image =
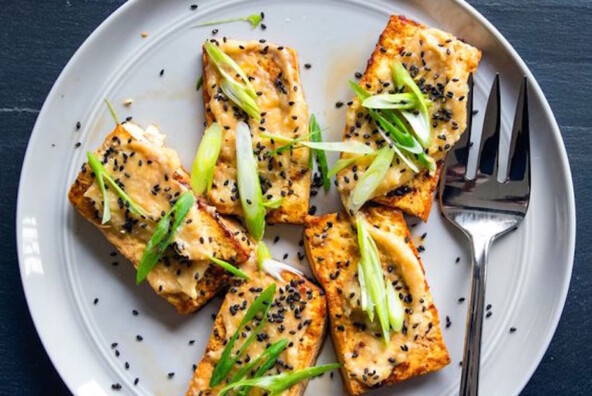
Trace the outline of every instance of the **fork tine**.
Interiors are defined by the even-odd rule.
[[[530,174],[530,158],[529,125],[528,102],[528,86],[527,77],[524,77],[521,88],[515,115],[510,146],[509,174],[506,180],[518,181],[528,179]]]
[[[500,134],[500,115],[501,111],[500,100],[500,91],[499,74],[496,74],[489,96],[484,119],[483,130],[481,138],[479,153],[479,170],[481,174],[492,175],[497,171],[498,164],[497,155],[499,146]]]
[[[472,116],[473,106],[473,76],[471,72],[467,82],[468,86],[467,101],[467,114],[466,129],[452,149],[446,158],[446,168],[455,168],[459,165],[466,167],[468,160],[473,114]]]

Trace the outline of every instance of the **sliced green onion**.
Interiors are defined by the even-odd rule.
[[[196,83],[196,91],[199,91],[203,84],[203,75],[201,75],[198,79]]]
[[[191,186],[195,193],[199,195],[203,194],[206,190],[209,192],[211,188],[215,167],[222,145],[222,128],[215,122],[205,130],[204,135],[199,145],[193,164],[191,174]]]
[[[341,171],[357,161],[361,158],[365,157],[363,156],[353,156],[355,157],[346,158],[337,160],[331,169],[328,170],[328,172],[327,177],[331,178]]]
[[[249,280],[250,278],[247,274],[229,263],[219,259],[212,256],[208,258],[210,259],[210,261],[224,269],[235,276],[239,278]]]
[[[373,109],[368,109],[369,114],[380,127],[391,136],[394,141],[403,149],[413,154],[417,154],[423,151],[422,147],[412,135],[408,131],[406,126],[394,112],[386,109],[382,114]],[[364,101],[369,100],[373,97],[370,93],[353,81],[350,81],[350,85],[360,100]]]
[[[276,197],[269,200],[264,201],[263,206],[268,209],[277,209],[282,206],[283,201],[283,197],[279,196],[281,197]]]
[[[378,123],[379,127],[385,131],[391,138],[387,138],[383,133],[383,137],[393,143],[396,153],[406,165],[416,173],[420,172],[417,167],[402,151],[416,155],[420,164],[429,169],[432,173],[436,168],[436,163],[430,156],[426,154],[422,146],[414,136],[410,134],[407,127],[399,117],[396,112],[386,109],[379,112],[373,109],[368,109],[369,115]],[[350,85],[358,97],[363,101],[368,100],[372,97],[371,94],[354,82],[350,80]],[[424,99],[426,104],[430,102]]]
[[[106,104],[111,116],[115,122],[116,126],[120,124],[119,123],[118,117],[113,107],[109,101],[108,99],[104,99],[105,104]]]
[[[399,332],[402,330],[404,319],[404,308],[399,296],[395,291],[393,286],[389,280],[385,279],[388,312],[389,322],[391,327],[395,332]]]
[[[364,266],[360,259],[357,270],[359,283],[360,287],[361,297],[361,306],[362,310],[366,312],[368,316],[370,321],[373,322],[374,318],[374,305],[372,301],[369,296],[369,292],[368,291],[364,273]]]
[[[229,383],[234,383],[242,379],[256,367],[262,360],[263,362],[259,368],[254,373],[251,378],[259,378],[268,370],[273,367],[279,356],[286,348],[288,344],[288,340],[282,339],[271,345],[257,357],[240,369],[231,379]],[[249,392],[250,387],[246,386],[237,393],[237,396],[241,396],[245,395]],[[226,392],[218,394],[220,396],[224,396]]]
[[[323,185],[325,191],[329,191],[331,186],[330,181],[328,174],[328,165],[326,155],[324,150],[313,149],[315,154],[316,154],[317,162],[321,174]],[[311,138],[312,142],[318,143],[322,143],[322,135],[320,127],[318,123],[314,114],[311,114],[309,124],[309,129],[311,133]],[[310,153],[312,157],[313,153]]]
[[[263,265],[264,261],[272,258],[271,254],[267,246],[263,241],[259,241],[257,245],[256,253],[258,270],[261,271],[263,270]]]
[[[396,127],[385,118],[377,112],[375,110],[369,109],[369,112],[372,118],[378,123],[380,127],[388,133],[392,138],[395,143],[399,145],[400,148],[410,153],[414,154],[418,154],[422,152],[423,148],[411,134],[403,132],[402,130]]]
[[[246,112],[250,116],[259,122],[261,118],[260,110],[256,102],[248,93],[242,85],[233,80],[223,79],[220,85],[220,87],[225,95],[234,103]]]
[[[103,214],[102,221],[104,225],[110,218],[110,211],[108,198],[104,183],[107,182],[117,194],[124,203],[125,206],[133,213],[142,216],[146,215],[141,207],[133,201],[131,197],[127,194],[111,176],[103,165],[91,152],[87,152],[88,162],[93,172],[97,178],[103,199]]]
[[[272,134],[265,132],[260,132],[258,136],[264,138],[283,144],[288,144],[292,143],[296,140],[295,139],[279,135]]]
[[[200,27],[204,26],[208,26],[227,23],[242,21],[246,21],[250,23],[252,28],[256,28],[260,23],[263,19],[262,13],[255,13],[246,17],[242,17],[229,19],[213,21],[206,22],[196,25],[196,26]]]
[[[98,160],[91,152],[87,152],[88,163],[96,177],[96,180],[99,186],[103,201],[103,205],[102,224],[106,224],[110,219],[111,214],[110,213],[109,200],[105,186],[103,178],[103,169],[102,165]]]
[[[401,151],[400,150],[396,144],[393,144],[393,149],[394,149],[397,156],[399,158],[415,173],[419,173],[419,168],[414,164],[410,158]]]
[[[349,80],[349,84],[351,88],[359,99],[363,101],[372,96],[372,95],[358,84],[355,82],[351,80]]]
[[[229,340],[224,349],[219,360],[214,369],[210,380],[209,387],[213,388],[224,380],[242,354],[253,341],[260,331],[267,319],[267,314],[271,306],[275,293],[276,285],[274,282],[262,292],[253,302],[247,311],[233,335]],[[252,329],[251,335],[246,339],[235,355],[231,357],[236,342],[244,327],[256,317],[261,312],[261,319],[258,325]],[[221,391],[229,390],[230,388]]]
[[[269,396],[275,396],[279,395],[284,391],[294,385],[310,378],[318,376],[324,373],[342,367],[339,363],[325,365],[307,368],[293,372],[242,380],[228,385],[220,391],[222,392],[226,392],[237,387],[248,386],[259,388],[270,392]]]
[[[195,203],[195,197],[191,191],[184,191],[171,208],[159,221],[156,226],[155,230],[146,247],[137,269],[137,276],[136,278],[137,284],[141,283],[158,262],[172,241],[177,230],[186,216],[190,209]]]
[[[241,85],[244,91],[255,100],[256,96],[256,92],[245,73],[236,62],[215,44],[208,40],[204,44],[204,48],[209,58],[225,80],[237,81],[233,78],[234,73],[241,78],[243,86]],[[233,72],[232,76],[226,69],[229,69]]]
[[[363,206],[363,204],[371,198],[377,188],[385,178],[393,160],[395,154],[395,150],[389,146],[385,146],[379,150],[375,158],[369,167],[356,184],[354,188],[351,192],[348,199],[348,209],[351,215],[355,213]]]
[[[250,130],[247,124],[243,122],[239,122],[236,127],[236,145],[237,167],[237,180],[239,196],[244,214],[246,226],[254,239],[258,241],[262,239],[265,228],[265,219],[266,211],[263,203],[263,199],[258,172],[257,164],[253,154],[252,142]]]
[[[358,141],[330,142],[310,142],[301,142],[302,145],[313,149],[318,150],[334,152],[340,152],[354,154],[372,154],[376,151],[371,147],[365,144]]]
[[[276,141],[280,143],[286,143],[281,146],[267,153],[266,152],[266,157],[270,158],[276,155],[292,149],[299,143],[311,137],[312,134],[308,134],[297,138],[290,138],[284,137],[279,135],[265,134],[264,138],[265,137],[272,140],[274,142]],[[262,136],[261,134],[258,136]]]
[[[398,93],[396,94],[380,94],[374,95],[362,101],[362,106],[367,108],[378,109],[411,109],[416,108],[418,104],[414,93]]]
[[[384,278],[382,266],[379,259],[378,250],[374,241],[369,234],[366,228],[366,223],[361,215],[356,216],[358,239],[358,244],[360,249],[362,270],[365,272],[363,276],[368,294],[374,306],[381,328],[385,342],[388,344],[390,340],[390,328],[387,308],[386,293],[384,285]]]
[[[405,67],[400,63],[395,63],[392,67],[392,72],[395,83],[399,88],[406,86],[415,94],[419,112],[417,113],[409,111],[401,111],[401,114],[404,116],[411,126],[415,135],[424,148],[429,147],[431,139],[430,118],[428,107],[428,103],[421,90],[417,85]]]

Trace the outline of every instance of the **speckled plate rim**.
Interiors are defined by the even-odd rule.
[[[506,50],[531,82],[530,87],[542,99],[541,104],[552,128],[554,143],[558,146],[560,154],[558,164],[561,169],[569,191],[565,192],[567,211],[567,217],[566,222],[569,226],[569,233],[566,237],[566,244],[565,249],[569,256],[567,272],[561,290],[557,290],[558,294],[557,304],[553,313],[552,326],[548,327],[545,338],[540,342],[545,348],[540,348],[537,356],[532,360],[532,364],[527,368],[523,368],[528,374],[523,377],[519,390],[523,389],[540,362],[554,334],[564,306],[570,282],[575,248],[575,232],[576,226],[575,203],[571,173],[567,156],[559,128],[552,111],[538,83],[524,62],[515,50],[496,28],[484,17],[471,6],[462,0],[451,0],[487,30]],[[30,149],[34,142],[39,126],[47,115],[45,103],[39,115],[29,141],[22,168],[17,203],[16,231],[17,237],[17,248],[23,287],[32,318],[41,340],[52,362],[70,389],[74,391],[68,374],[58,362],[57,356],[47,347],[43,324],[39,318],[39,314],[32,309],[30,298],[31,294],[28,289],[30,285],[25,281],[25,273],[23,245],[23,224],[22,181],[32,163]],[[81,55],[93,39],[109,26],[111,20],[116,18],[139,0],[131,0],[120,7],[112,14],[89,36],[72,57],[54,84],[46,100],[47,103],[58,96],[57,88]]]

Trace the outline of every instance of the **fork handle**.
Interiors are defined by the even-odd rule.
[[[471,237],[473,258],[472,267],[471,293],[467,318],[460,391],[460,396],[478,396],[479,374],[481,344],[483,320],[485,308],[485,287],[486,269],[488,253],[493,239],[492,237],[478,236]]]

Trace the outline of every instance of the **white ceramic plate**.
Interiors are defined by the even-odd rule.
[[[121,394],[150,395],[183,395],[192,374],[192,365],[200,359],[220,302],[217,298],[196,315],[180,316],[145,284],[135,287],[133,269],[123,259],[110,257],[111,248],[95,228],[77,215],[66,200],[66,191],[84,160],[84,152],[96,148],[113,126],[102,99],[109,97],[121,117],[131,115],[140,124],[156,123],[168,137],[167,144],[178,151],[188,168],[202,133],[203,114],[201,92],[196,92],[195,83],[200,74],[201,45],[214,28],[191,29],[196,23],[265,11],[267,30],[251,30],[247,23],[220,25],[218,35],[244,39],[264,38],[296,48],[302,63],[312,63],[312,69],[301,71],[310,111],[316,113],[330,140],[340,138],[346,108],[336,109],[335,101],[348,101],[352,96],[346,81],[363,68],[390,13],[401,13],[416,20],[448,30],[483,50],[483,59],[476,76],[475,107],[481,111],[495,71],[502,75],[503,131],[509,132],[520,78],[526,74],[530,79],[533,182],[530,211],[519,230],[495,244],[491,255],[486,299],[494,315],[485,321],[481,378],[482,395],[515,395],[524,387],[543,355],[554,332],[564,304],[572,268],[575,233],[574,199],[569,167],[557,124],[538,85],[518,55],[489,23],[466,4],[450,0],[432,1],[329,0],[271,1],[199,1],[199,9],[192,11],[188,1],[129,1],[104,22],[79,49],[51,90],[34,128],[23,167],[18,200],[17,239],[22,279],[32,317],[48,354],[71,391],[79,395],[110,395],[112,383],[122,384]],[[470,270],[467,243],[462,236],[442,220],[436,204],[429,222],[411,229],[416,237],[427,231],[423,256],[427,276],[444,326],[447,315],[453,324],[442,331],[453,361],[446,369],[378,392],[382,394],[433,395],[454,395],[458,388],[467,303],[457,302],[468,295]],[[289,252],[287,263],[307,267],[296,259],[301,228],[293,226],[269,227],[268,239],[281,234],[281,241],[270,246],[278,259]],[[326,376],[311,382],[306,394],[343,394],[340,381]],[[339,208],[335,192],[312,199],[321,213]],[[335,361],[328,338],[319,362]],[[122,107],[124,98],[134,98],[132,107]],[[481,126],[483,110],[475,118],[475,129]],[[510,326],[518,329],[510,335]]]

